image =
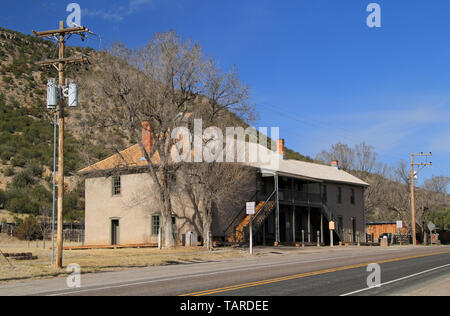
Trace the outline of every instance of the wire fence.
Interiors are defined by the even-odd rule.
[[[85,236],[85,230],[83,224],[64,224],[63,234],[63,238],[64,242],[71,242],[84,244]],[[9,237],[18,237],[18,232],[16,223],[0,223],[0,234],[3,234]],[[47,228],[38,238],[34,238],[34,241],[39,240],[47,241],[51,242],[52,234],[51,227]],[[57,227],[55,224],[55,241],[56,239],[56,233]]]

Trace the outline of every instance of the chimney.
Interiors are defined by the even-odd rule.
[[[151,133],[151,127],[150,122],[146,121],[142,122],[142,136],[141,141],[143,146],[147,153],[150,153],[153,143]]]
[[[284,160],[286,160],[285,142],[285,140],[283,139],[279,139],[277,142],[277,147],[279,156]]]
[[[335,160],[331,161],[331,166],[339,170],[339,162],[338,160]]]

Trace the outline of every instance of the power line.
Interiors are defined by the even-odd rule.
[[[285,110],[272,104],[266,103],[268,102],[258,103],[263,106],[277,114],[288,119],[310,126],[317,129],[330,129],[330,126],[322,124],[316,122],[316,123],[306,120],[298,118],[297,114],[292,113]],[[353,143],[357,143],[361,141],[360,139],[353,138],[338,132],[334,132],[334,134]],[[397,160],[404,160],[404,157],[394,154],[383,154],[383,156],[394,158]],[[333,129],[344,131],[344,132],[353,134],[354,132],[341,128],[333,127]]]

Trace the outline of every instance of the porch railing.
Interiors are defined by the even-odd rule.
[[[321,204],[322,202],[322,197],[320,193],[309,193],[304,191],[300,191],[285,189],[280,189],[279,192],[279,199],[280,201],[289,202],[298,202],[310,204],[310,203]]]

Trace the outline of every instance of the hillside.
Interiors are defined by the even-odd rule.
[[[47,213],[51,208],[51,192],[53,157],[53,112],[46,110],[46,86],[48,78],[54,78],[58,75],[53,67],[42,69],[35,65],[37,61],[54,58],[57,53],[56,47],[52,42],[16,32],[0,28],[0,206],[15,213],[40,214]],[[71,127],[72,116],[79,115],[77,111],[67,111],[68,121],[65,138],[65,174],[68,178],[66,190],[66,219],[82,220],[84,209],[84,199],[83,184],[70,177],[77,170],[85,165],[80,157],[81,147],[100,159],[110,154],[101,147],[85,140],[81,141],[77,139],[76,132]],[[88,54],[95,53],[92,49],[68,47],[67,52],[68,57],[77,53]],[[76,80],[77,72],[73,69],[69,69],[67,76]]]
[[[57,58],[57,47],[53,42],[17,32],[0,28],[0,207],[17,214],[45,214],[51,210],[51,192],[53,156],[53,112],[46,109],[46,85],[49,78],[57,78],[57,72],[53,67],[41,68],[34,63],[41,60]],[[91,87],[84,85],[80,98],[80,107],[66,111],[67,120],[65,138],[65,173],[67,177],[65,219],[83,220],[84,208],[84,192],[83,183],[73,176],[75,172],[88,164],[87,157],[92,161],[103,159],[112,153],[101,144],[105,142],[100,133],[86,137],[80,137],[82,128],[77,124],[87,113],[90,91]],[[93,69],[101,68],[102,54],[90,48],[66,47],[66,57],[82,54],[90,56],[94,62]],[[84,81],[79,77],[89,75],[90,70],[83,69],[79,71],[74,67],[66,69],[66,77],[79,82]],[[310,157],[304,156],[288,148],[287,155],[289,159],[312,161]],[[123,146],[130,145],[124,141]]]

